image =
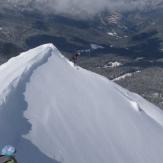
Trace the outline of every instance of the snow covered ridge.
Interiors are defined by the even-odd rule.
[[[63,163],[109,163],[162,163],[163,159],[162,150],[163,152],[163,112],[158,108],[141,97],[122,88],[106,78],[76,66],[62,55],[52,44],[47,44],[24,53],[19,56],[12,59],[0,67],[0,96],[1,100],[0,109],[0,127],[1,131],[0,138],[0,147],[6,144],[13,144],[17,149],[17,156],[18,162],[29,163]]]
[[[15,88],[19,82],[24,76],[23,75],[27,74],[38,65],[45,61],[46,61],[47,58],[50,57],[52,49],[57,51],[57,49],[51,44],[47,44],[49,45],[44,45],[37,48],[21,54],[18,56],[11,59],[6,63],[0,66],[0,86],[1,84],[0,90],[0,94],[4,96],[0,96],[0,104],[1,104],[6,101],[5,100],[10,91],[13,87]],[[38,52],[40,53],[37,53]]]

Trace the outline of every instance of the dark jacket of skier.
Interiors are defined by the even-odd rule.
[[[72,56],[71,60],[75,65],[77,62],[78,58],[80,55],[80,53],[78,51],[76,54]]]
[[[14,157],[10,157],[2,155],[0,155],[0,163],[17,163],[16,159]]]

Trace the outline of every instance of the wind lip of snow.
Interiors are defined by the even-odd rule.
[[[1,84],[0,91],[0,95],[1,93],[0,100],[0,105],[6,101],[6,98],[10,92],[12,88],[16,88],[19,82],[29,70],[33,68],[38,62],[45,59],[46,58],[48,58],[51,51],[58,51],[54,45],[50,43],[46,44],[45,44],[33,49],[26,52],[21,53],[19,56],[15,57],[12,58],[5,63],[0,66],[0,86]],[[61,56],[59,57],[62,57],[59,52],[57,54]]]
[[[0,105],[1,105],[6,102],[6,97],[8,96],[12,89],[12,88],[16,88],[20,80],[22,80],[27,73],[34,68],[36,64],[42,61],[42,62],[54,54],[60,57],[72,67],[74,68],[76,67],[73,62],[70,61],[60,53],[58,49],[51,43],[47,43],[39,46],[33,49],[23,52],[19,55],[8,60],[9,61],[5,63],[0,66],[0,83],[1,87],[0,88],[0,94],[3,96],[0,96]],[[78,69],[80,69],[79,66]]]
[[[137,102],[131,100],[130,102],[132,106],[136,111],[140,111],[140,108]]]
[[[116,84],[114,86],[119,92],[120,93],[124,96],[125,96],[127,100],[128,100],[134,110],[137,111],[141,112],[143,111],[146,115],[152,119],[158,124],[163,127],[163,113],[161,109],[156,106],[139,95],[133,92],[131,92],[120,86]]]

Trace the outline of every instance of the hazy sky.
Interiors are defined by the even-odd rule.
[[[11,3],[20,4],[25,4],[23,5],[31,4],[31,6],[35,4],[35,5],[43,11],[47,12],[48,11],[54,12],[71,14],[76,15],[84,15],[82,16],[89,15],[94,15],[105,9],[114,10],[130,10],[136,8],[140,9],[144,7],[145,5],[154,4],[158,4],[158,3],[163,1],[163,0],[7,0],[11,2]]]

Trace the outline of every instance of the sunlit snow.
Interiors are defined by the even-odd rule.
[[[102,76],[96,74],[79,67],[75,67],[70,61],[60,54],[60,52],[51,44],[47,44],[24,53],[19,56],[12,59],[0,67],[0,127],[1,131],[0,138],[0,146],[7,144],[13,144],[17,149],[17,158],[20,163],[56,163],[60,162],[65,163],[155,163],[162,163],[163,159],[162,150],[163,152],[163,112],[158,108],[141,97],[122,88],[116,84]]]

